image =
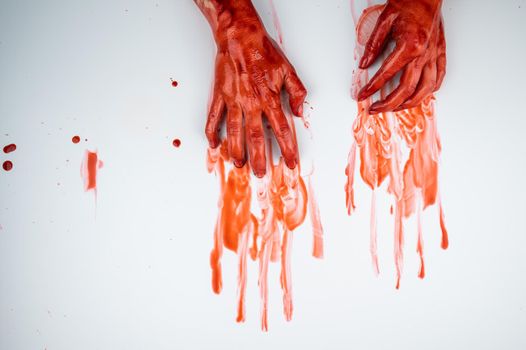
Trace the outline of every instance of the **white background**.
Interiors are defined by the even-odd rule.
[[[451,245],[448,251],[441,251],[436,206],[424,212],[424,232],[427,275],[424,280],[417,279],[418,259],[415,249],[415,220],[406,221],[406,263],[400,291],[395,290],[392,217],[388,215],[389,197],[379,197],[379,239],[380,277],[373,276],[368,249],[370,191],[357,178],[357,213],[350,218],[345,214],[344,173],[356,106],[349,96],[353,59],[354,36],[349,1],[276,1],[287,53],[308,89],[314,140],[302,136],[302,156],[315,159],[316,171],[314,180],[325,230],[325,260],[312,259],[310,228],[307,223],[295,232],[293,257],[294,317],[291,323],[284,322],[279,285],[279,265],[271,265],[270,333],[260,332],[256,264],[250,262],[246,324],[235,324],[236,258],[227,251],[224,260],[224,292],[218,297],[211,292],[209,260],[218,192],[217,179],[205,171],[204,158],[207,144],[203,132],[215,50],[208,24],[191,0],[117,1],[0,0],[0,139],[3,146],[14,141],[19,147],[13,154],[1,154],[1,161],[12,159],[15,168],[10,172],[0,171],[0,349],[279,349],[283,348],[322,349],[524,349],[526,345],[526,248],[524,175],[526,156],[526,139],[524,135],[526,0],[489,1],[445,0],[443,9],[448,47],[448,73],[437,99],[437,112],[443,145],[441,188]],[[78,169],[85,149],[97,149],[105,165],[100,172],[96,206],[93,193],[84,193]],[[254,1],[270,33],[274,35],[269,3],[265,0]],[[77,134],[89,140],[74,145],[70,138]],[[176,136],[183,141],[179,150],[170,144]],[[180,82],[177,88],[170,86],[170,77]]]

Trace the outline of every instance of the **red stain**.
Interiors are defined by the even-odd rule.
[[[72,136],[72,141],[74,144],[78,144],[80,141],[80,137],[78,136],[74,136],[73,138]]]
[[[171,84],[173,87],[177,87],[178,86],[178,82],[172,79],[171,80]]]
[[[226,139],[219,148],[209,149],[207,155],[207,166],[209,172],[215,171],[218,176],[220,184],[220,205],[214,233],[214,245],[210,257],[212,272],[212,288],[215,293],[220,293],[222,289],[222,274],[221,259],[224,247],[238,254],[238,301],[237,322],[245,321],[245,300],[247,261],[247,254],[253,260],[259,260],[259,289],[261,300],[261,328],[268,331],[268,278],[269,262],[281,262],[280,282],[283,293],[283,307],[286,320],[291,321],[293,310],[291,270],[291,255],[293,230],[303,223],[309,209],[313,230],[313,256],[319,258],[323,257],[323,228],[310,181],[308,189],[299,173],[299,164],[293,171],[285,165],[283,158],[276,165],[271,160],[268,164],[266,175],[252,187],[249,163],[240,168],[233,166],[225,174],[225,167],[231,162]],[[258,216],[251,206],[253,193],[257,198],[261,210]],[[267,159],[272,159],[271,139],[267,139]]]
[[[395,197],[394,215],[395,219],[394,239],[394,254],[397,279],[396,288],[399,289],[403,265],[404,228],[403,220],[416,212],[418,237],[417,250],[420,260],[419,278],[424,278],[425,272],[421,215],[424,209],[438,201],[438,164],[441,148],[436,122],[433,95],[429,95],[418,107],[395,112],[380,113],[372,115],[368,113],[372,98],[358,102],[358,114],[353,124],[354,142],[350,152],[347,167],[346,202],[349,215],[355,209],[353,188],[356,151],[360,154],[360,175],[363,180],[372,190],[370,246],[374,269],[378,273],[378,262],[376,252],[376,242],[375,191],[384,181],[388,180],[387,192]],[[359,56],[373,28],[382,6],[376,6],[365,10],[358,23],[356,49]],[[353,78],[353,97],[368,79],[368,70],[357,69]],[[442,233],[442,248],[447,249],[448,239],[442,207],[439,202],[440,225]],[[404,159],[402,151],[405,146],[410,154]],[[382,98],[387,94],[384,88],[381,92]],[[391,205],[390,213],[394,213]]]
[[[10,145],[6,145],[3,149],[3,152],[7,154],[8,153],[10,153],[16,150],[17,147],[16,144],[8,144]]]
[[[93,190],[96,191],[97,181],[98,169],[102,168],[103,162],[98,159],[98,155],[96,151],[92,152],[88,150],[86,150],[83,162],[81,168],[81,177],[83,178],[85,191]]]
[[[7,160],[8,161],[4,161],[2,166],[5,171],[10,171],[13,167],[13,163],[11,161]]]
[[[177,148],[181,146],[181,140],[176,138],[177,139],[174,139],[172,143],[174,147],[175,147]]]

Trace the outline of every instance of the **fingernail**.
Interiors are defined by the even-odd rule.
[[[244,166],[245,162],[244,160],[234,160],[234,162],[233,162],[236,167],[238,168],[242,168]]]
[[[261,169],[258,170],[254,169],[254,174],[257,178],[261,178],[264,177],[265,173],[265,170]]]
[[[364,69],[367,68],[369,62],[367,61],[369,61],[368,56],[363,56],[360,61],[359,66],[360,69]]]
[[[286,164],[288,168],[293,169],[296,167],[296,163],[297,163],[295,159],[289,159],[291,160],[286,160]]]
[[[367,86],[363,88],[359,91],[357,98],[359,102],[369,97],[367,93]]]

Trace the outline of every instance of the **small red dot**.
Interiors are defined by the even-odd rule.
[[[3,163],[3,169],[6,171],[10,171],[13,167],[13,163],[10,161],[8,160]]]
[[[173,87],[177,87],[178,86],[178,82],[172,79],[170,80],[172,81],[171,84]]]
[[[8,145],[7,145],[3,148],[3,152],[7,154],[8,153],[12,152],[16,150],[16,145],[14,144],[10,144]]]
[[[180,147],[181,143],[180,139],[174,139],[173,142],[173,146],[178,147],[176,148]]]
[[[72,138],[72,142],[76,144],[80,142],[80,138],[79,136],[75,136],[73,137]]]

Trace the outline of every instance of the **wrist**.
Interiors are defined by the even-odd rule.
[[[216,44],[219,48],[227,46],[229,41],[233,40],[237,41],[243,38],[247,34],[254,36],[262,36],[266,35],[265,29],[251,1],[252,0],[194,0],[201,10],[207,19],[211,27]]]

